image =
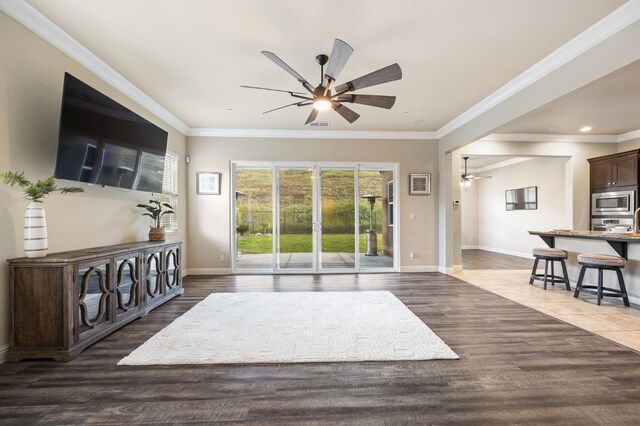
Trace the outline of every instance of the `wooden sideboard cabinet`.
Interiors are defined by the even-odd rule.
[[[12,363],[28,358],[52,358],[59,361],[67,361],[78,355],[83,349],[137,318],[144,316],[151,310],[183,292],[181,276],[181,242],[139,242],[51,254],[41,258],[18,258],[9,260],[10,278],[11,330],[10,346],[7,358]]]

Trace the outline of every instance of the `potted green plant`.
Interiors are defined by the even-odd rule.
[[[59,192],[63,194],[72,193],[84,192],[84,189],[79,187],[58,187],[54,176],[32,182],[24,177],[24,172],[0,172],[0,178],[3,183],[12,187],[17,186],[22,188],[24,196],[30,202],[25,211],[24,238],[24,249],[26,257],[45,257],[48,251],[48,241],[45,211],[41,204],[46,197],[55,192]]]
[[[147,216],[152,218],[152,224],[149,233],[149,241],[165,241],[166,233],[164,227],[161,226],[161,220],[164,215],[169,214],[175,214],[173,207],[169,204],[156,200],[150,199],[148,204],[138,204],[137,207],[145,209],[147,211],[142,216]]]

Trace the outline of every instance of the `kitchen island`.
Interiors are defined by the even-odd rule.
[[[572,287],[574,288],[580,270],[580,266],[577,261],[577,255],[585,253],[590,253],[616,255],[620,256],[627,260],[623,273],[630,300],[635,304],[640,304],[640,233],[619,233],[598,231],[565,230],[537,231],[527,231],[530,235],[540,237],[549,247],[562,249],[568,252],[567,266]],[[585,284],[591,284],[596,282],[595,271],[587,271],[585,278]],[[617,279],[605,273],[605,285],[617,287]]]
[[[616,252],[621,257],[628,259],[628,243],[640,243],[640,234],[634,233],[619,233],[599,231],[586,231],[564,230],[556,230],[552,231],[528,231],[530,235],[538,235],[550,248],[555,248],[555,240],[557,237],[566,238],[574,238],[606,241]]]

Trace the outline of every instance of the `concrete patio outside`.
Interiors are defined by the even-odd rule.
[[[238,270],[265,269],[272,269],[273,254],[240,254],[237,259],[236,265]],[[311,269],[313,266],[313,253],[281,253],[279,256],[279,269]],[[320,260],[320,267],[326,269],[351,268],[355,268],[355,257],[353,253],[322,253]],[[391,268],[394,266],[393,261],[393,257],[383,254],[376,256],[366,256],[361,253],[359,259],[361,268]]]

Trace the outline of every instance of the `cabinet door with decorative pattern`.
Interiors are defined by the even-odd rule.
[[[181,250],[179,244],[174,246],[168,246],[165,250],[164,254],[165,276],[165,289],[167,293],[172,292],[181,291]]]
[[[141,268],[140,266],[141,258],[138,252],[117,257],[115,261],[116,262],[115,269],[114,300],[116,315],[119,317],[124,315],[137,313],[140,308],[141,304],[140,284],[141,280]]]
[[[75,270],[75,292],[78,303],[77,314],[74,319],[75,333],[76,339],[82,339],[86,335],[88,336],[98,332],[103,328],[110,325],[113,319],[111,304],[112,288],[112,268],[111,259],[108,258],[104,259],[100,259],[87,263],[78,264]]]
[[[144,259],[145,264],[144,267],[144,278],[143,283],[145,300],[147,305],[156,303],[154,301],[161,299],[164,293],[163,284],[164,261],[162,247],[161,249],[145,252]]]

